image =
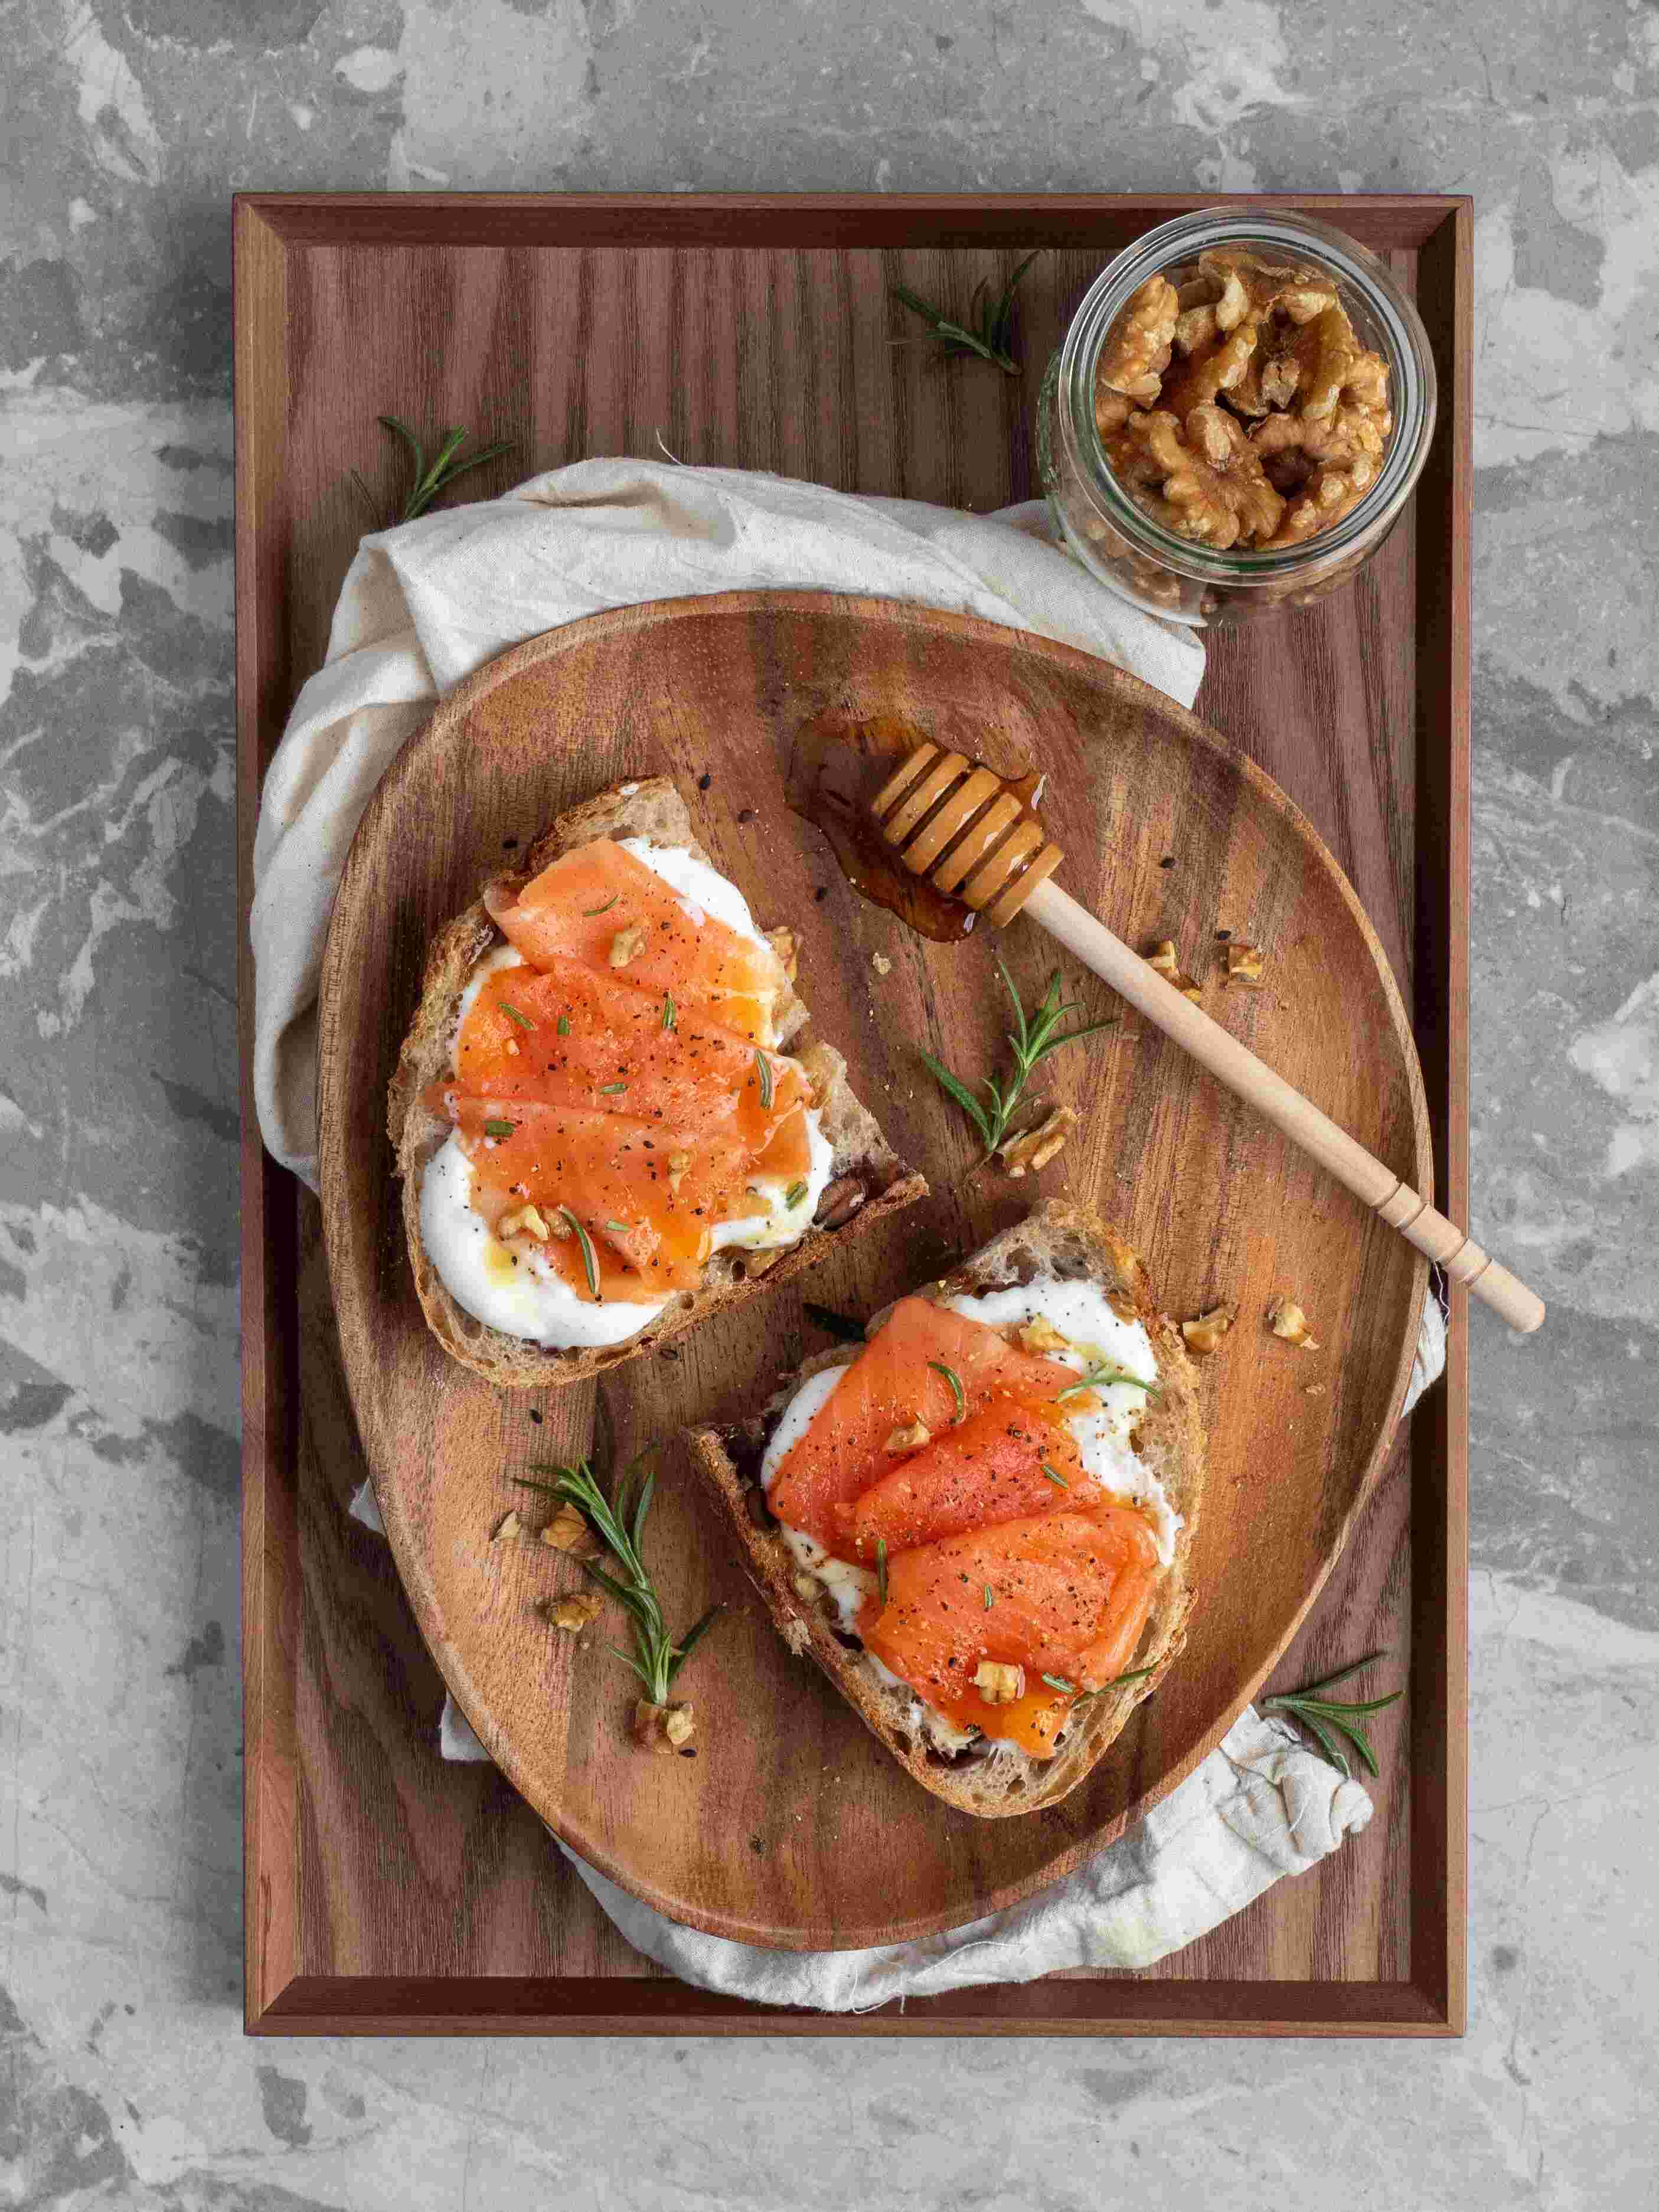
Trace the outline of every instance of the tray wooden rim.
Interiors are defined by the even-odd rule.
[[[1450,1212],[1467,1206],[1469,652],[1472,452],[1473,202],[1464,195],[620,195],[236,194],[232,210],[236,403],[239,1022],[241,1050],[243,1295],[246,2022],[249,2033],[1367,2033],[1461,2034],[1465,2007],[1467,1843],[1467,1303],[1453,1289],[1446,1381],[1412,1423],[1412,1532],[1425,1569],[1413,1598],[1413,1647],[1434,1664],[1442,1696],[1412,1716],[1410,1980],[1359,1983],[1161,1982],[1119,1978],[972,1991],[853,2020],[772,2011],[656,1979],[457,1978],[433,1982],[297,1973],[296,1849],[300,1759],[291,1683],[301,1613],[292,1455],[299,1414],[294,1328],[284,1329],[280,1292],[293,1279],[298,1233],[293,1182],[261,1150],[252,1095],[252,963],[246,931],[263,744],[278,734],[292,687],[278,622],[287,532],[276,513],[286,391],[282,350],[287,242],[820,246],[1106,245],[1166,216],[1206,205],[1276,204],[1326,214],[1373,244],[1419,252],[1419,301],[1437,355],[1444,423],[1417,495],[1445,549],[1442,564],[1420,563],[1417,599],[1418,958],[1413,1024],[1430,1097],[1439,1187]]]
[[[366,807],[343,867],[321,969],[319,1060],[331,1067],[331,1003],[344,946],[353,878],[374,862],[380,815],[398,806],[403,787],[422,772],[425,757],[487,697],[530,671],[619,634],[760,612],[775,616],[830,610],[902,631],[956,638],[1073,670],[1083,682],[1139,698],[1148,713],[1182,727],[1187,740],[1223,760],[1257,803],[1281,819],[1324,874],[1352,920],[1380,982],[1412,1107],[1414,1182],[1431,1197],[1433,1167],[1427,1100],[1408,1014],[1390,963],[1356,890],[1311,819],[1273,777],[1212,726],[1136,676],[1063,642],[967,613],[826,590],[765,589],[679,597],[602,611],[521,641],[475,671],[441,702],[426,724],[404,742]],[[967,1908],[951,1907],[848,1936],[840,1948],[916,1940],[1018,1903],[1053,1885],[1145,1816],[1206,1758],[1273,1669],[1313,1607],[1371,1495],[1392,1449],[1410,1376],[1428,1279],[1426,1262],[1415,1271],[1384,1413],[1335,1543],[1267,1658],[1208,1730],[1127,1808],[1027,1875],[977,1894]],[[553,1833],[617,1886],[679,1923],[710,1934],[781,1950],[821,1948],[814,1942],[744,1923],[649,1886],[632,1866],[544,1804],[536,1774],[482,1699],[448,1632],[411,1531],[404,1498],[369,1458],[370,1477],[401,1580],[425,1644],[454,1699],[496,1764]],[[345,1176],[339,1129],[323,1111],[329,1076],[319,1092],[319,1152],[324,1243],[353,1403],[356,1361],[372,1359],[372,1345],[355,1343],[362,1324],[337,1248]]]

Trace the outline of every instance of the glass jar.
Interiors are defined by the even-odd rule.
[[[1346,234],[1310,216],[1246,208],[1195,211],[1153,228],[1111,263],[1085,294],[1046,374],[1039,404],[1037,441],[1040,476],[1060,531],[1071,551],[1109,588],[1164,619],[1197,627],[1232,624],[1281,606],[1306,605],[1346,585],[1381,546],[1401,515],[1424,465],[1436,421],[1436,378],[1428,340],[1419,318],[1381,260]],[[1291,548],[1217,550],[1165,527],[1133,499],[1109,465],[1095,415],[1096,366],[1108,336],[1129,297],[1155,273],[1177,283],[1195,274],[1200,252],[1221,246],[1243,247],[1320,269],[1332,279],[1359,343],[1387,361],[1393,426],[1376,479],[1344,517]]]

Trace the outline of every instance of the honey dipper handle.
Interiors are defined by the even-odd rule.
[[[1532,1333],[1546,1316],[1544,1302],[1320,1109],[1183,995],[1053,881],[1045,880],[1033,890],[1021,908],[1232,1091],[1254,1107],[1382,1218],[1519,1332]]]

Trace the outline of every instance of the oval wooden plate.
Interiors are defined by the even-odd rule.
[[[1054,947],[1029,923],[949,947],[927,943],[850,892],[821,836],[787,810],[783,783],[793,745],[825,720],[890,715],[1010,775],[1040,763],[1065,884],[1133,944],[1173,936],[1218,1016],[1421,1191],[1433,1174],[1425,1095],[1401,997],[1352,890],[1308,823],[1267,777],[1163,694],[1084,653],[969,617],[816,593],[761,593],[672,602],[602,614],[522,644],[468,680],[399,755],[362,822],[341,884],[322,979],[320,1109],[325,1233],[346,1370],[366,1454],[404,1584],[446,1680],[491,1754],[550,1828],[605,1875],[684,1923],[770,1947],[852,1947],[902,1940],[962,1922],[1045,1885],[1118,1833],[1210,1749],[1280,1654],[1316,1595],[1382,1461],[1410,1370],[1426,1273],[1412,1250],[1135,1017],[1048,1064],[1037,1088],[1084,1116],[1060,1161],[1033,1182],[976,1172],[971,1132],[915,1056],[921,1043],[970,1077],[998,1065],[1006,1016],[992,957],[1000,949],[1029,1000],[1055,963]],[[716,1596],[731,1608],[681,1677],[697,1714],[696,1759],[653,1759],[627,1743],[631,1679],[605,1646],[623,1635],[614,1607],[578,1643],[535,1619],[532,1601],[582,1581],[575,1565],[542,1546],[489,1540],[519,1491],[508,1474],[592,1451],[603,1468],[695,1421],[758,1403],[776,1374],[829,1340],[802,1316],[802,1297],[860,1316],[1008,1224],[1044,1192],[1070,1190],[1124,1227],[1176,1316],[1236,1299],[1239,1326],[1203,1370],[1210,1438],[1209,1484],[1193,1565],[1200,1601],[1184,1660],[1084,1785],[1050,1812],[987,1823],[952,1812],[908,1779],[811,1665],[789,1658],[672,1441],[646,1548],[672,1621],[687,1625]],[[676,776],[705,846],[768,924],[801,933],[800,990],[900,1152],[927,1172],[933,1194],[807,1277],[592,1385],[544,1395],[500,1393],[448,1360],[425,1328],[413,1291],[385,1132],[385,1096],[433,933],[554,815],[599,787],[655,771]],[[1221,927],[1266,948],[1266,988],[1223,991],[1215,969]],[[1298,1297],[1325,1346],[1310,1356],[1267,1335],[1261,1315],[1276,1289]],[[1103,986],[1077,974],[1070,994],[1112,1012]]]

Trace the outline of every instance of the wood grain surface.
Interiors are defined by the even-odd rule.
[[[313,1206],[260,1152],[245,1084],[252,996],[244,966],[245,1628],[249,2025],[263,2033],[483,2029],[517,2032],[1443,2033],[1461,2023],[1463,1969],[1466,1370],[1457,1295],[1447,1382],[1405,1428],[1316,1607],[1273,1680],[1300,1679],[1372,1642],[1392,1644],[1413,1695],[1385,1718],[1376,1820],[1340,1854],[1142,1976],[1079,1974],[830,2021],[748,2008],[668,1982],[620,1942],[500,1775],[438,1764],[433,1737],[441,1690],[382,1547],[342,1517],[362,1464],[341,1373]],[[655,453],[655,429],[688,459],[816,476],[844,487],[994,507],[1032,491],[1030,410],[1047,355],[1087,282],[1127,238],[1195,200],[1093,198],[1048,202],[403,198],[389,201],[243,198],[236,210],[239,805],[244,915],[258,785],[295,690],[325,643],[328,614],[359,531],[346,471],[375,465],[378,409],[519,434],[521,453],[475,481],[483,496],[524,471],[597,452]],[[1443,392],[1442,428],[1412,512],[1352,592],[1253,634],[1215,639],[1199,708],[1298,800],[1354,883],[1411,1003],[1430,1102],[1440,1202],[1459,1213],[1466,1186],[1469,218],[1467,201],[1322,202],[1320,210],[1385,253],[1428,325]],[[1022,384],[940,368],[892,312],[894,276],[953,301],[1033,244],[1049,246],[1024,287]]]
[[[791,763],[836,727],[887,720],[1012,777],[1045,775],[1044,818],[1080,899],[1146,949],[1173,937],[1221,1021],[1409,1182],[1432,1176],[1427,1115],[1405,1009],[1360,905],[1305,819],[1261,771],[1153,688],[1085,654],[966,617],[823,595],[752,592],[624,610],[570,624],[513,649],[454,691],[388,771],[359,829],[337,897],[322,979],[319,1112],[325,1243],[352,1402],[394,1553],[426,1641],[481,1741],[535,1809],[587,1862],[675,1919],[739,1941],[801,1949],[896,1942],[979,1917],[1053,1881],[1162,1796],[1217,1741],[1295,1632],[1381,1464],[1412,1364],[1427,1267],[1376,1217],[1085,970],[1062,963],[1066,994],[1118,1025],[1054,1063],[1043,1091],[1083,1117],[1060,1164],[1025,1183],[975,1168],[975,1134],[918,1060],[919,1043],[969,1073],[995,1066],[1007,1019],[993,960],[1000,951],[1030,1004],[1058,951],[1031,923],[937,945],[853,892],[821,836],[789,811]],[[1236,1303],[1237,1329],[1202,1373],[1211,1475],[1189,1572],[1200,1601],[1182,1662],[1080,1788],[1049,1812],[988,1824],[920,1792],[828,1686],[777,1640],[678,1443],[685,1425],[752,1411],[801,1355],[801,1296],[861,1316],[948,1267],[1024,1212],[1042,1189],[1084,1199],[1123,1228],[1176,1316]],[[933,1194],[793,1283],[584,1386],[510,1395],[452,1361],[424,1325],[402,1243],[400,1195],[377,1124],[433,935],[554,816],[617,781],[667,774],[691,805],[699,840],[766,926],[798,931],[800,993],[902,1157],[928,1175]],[[588,1455],[617,1470],[649,1442],[664,1445],[649,1552],[670,1619],[688,1623],[720,1599],[728,1616],[680,1684],[699,1716],[696,1759],[657,1760],[629,1748],[632,1679],[605,1651],[602,1626],[574,1641],[537,1620],[535,1601],[585,1579],[557,1553],[490,1536],[510,1507],[534,1516],[510,1475]],[[1274,1339],[1263,1316],[1275,1292],[1293,1296],[1316,1321],[1321,1352]],[[1264,948],[1264,988],[1224,988],[1223,929]]]

